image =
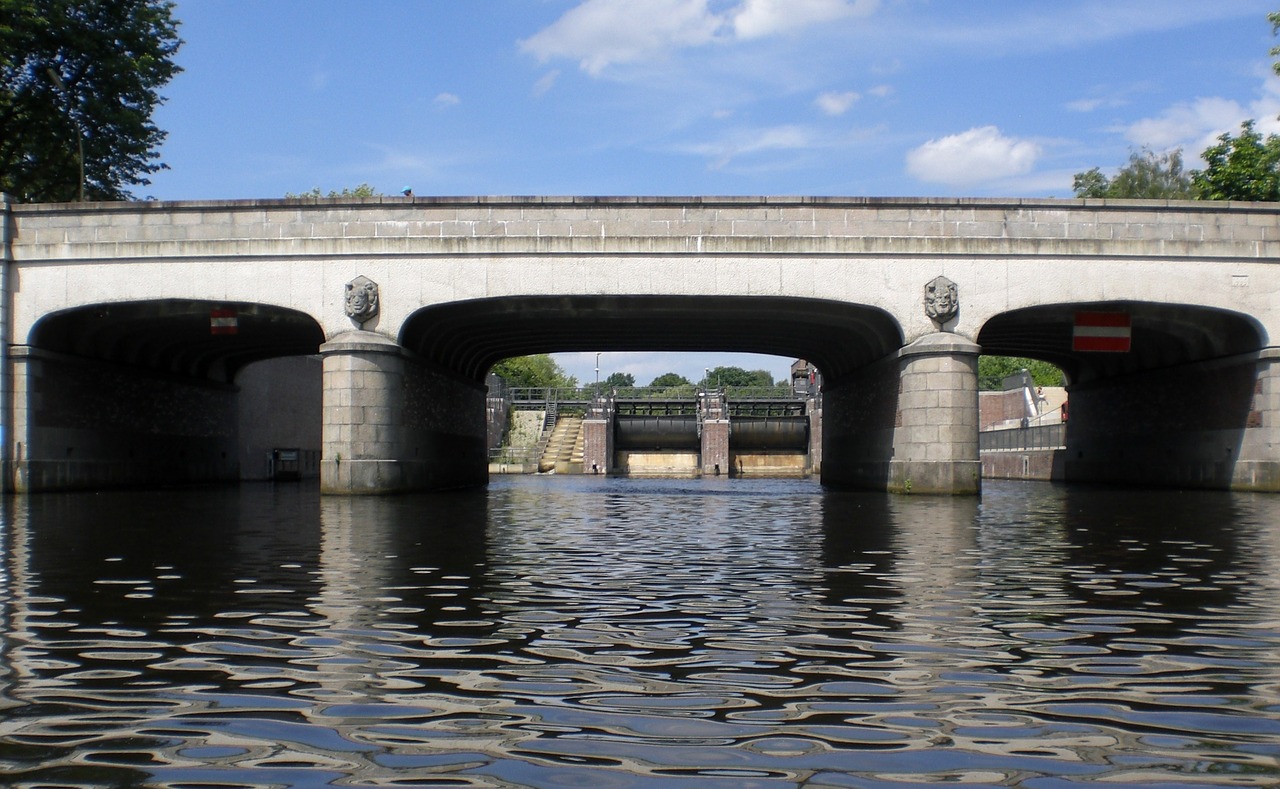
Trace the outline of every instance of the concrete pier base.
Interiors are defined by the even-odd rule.
[[[480,485],[488,483],[485,386],[419,363],[391,340],[374,332],[353,331],[335,337],[320,347],[323,363],[323,455],[321,465],[321,492],[328,494],[379,494]]]
[[[825,413],[823,439],[822,482],[830,486],[886,490],[891,492],[972,495],[981,491],[981,469],[978,451],[977,345],[957,335],[940,332],[924,336],[892,356],[824,388]]]

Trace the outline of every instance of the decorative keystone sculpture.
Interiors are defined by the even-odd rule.
[[[957,284],[946,278],[939,276],[929,282],[924,289],[924,306],[926,315],[940,327],[958,315],[959,309],[958,289]]]
[[[353,320],[362,324],[376,316],[379,311],[379,288],[376,283],[363,276],[359,276],[345,285],[345,312]]]

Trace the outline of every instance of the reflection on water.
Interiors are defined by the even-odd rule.
[[[292,486],[41,496],[5,502],[0,699],[0,771],[13,786],[151,786],[872,787],[949,782],[1053,788],[1090,784],[1274,786],[1280,781],[1280,497],[1214,493],[1124,492],[993,482],[980,500],[826,492],[809,480],[669,480],[519,477],[496,480],[487,491],[395,498],[319,498],[314,488]]]

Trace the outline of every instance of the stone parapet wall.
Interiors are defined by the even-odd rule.
[[[1190,255],[1202,258],[1280,258],[1280,210],[1269,205],[1158,201],[757,197],[473,198],[384,197],[207,202],[13,205],[15,260],[270,255],[362,254],[657,253],[709,254],[750,252],[828,254],[1095,255],[1155,257]]]

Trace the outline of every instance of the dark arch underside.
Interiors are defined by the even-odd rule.
[[[29,345],[47,351],[229,383],[244,365],[269,358],[317,353],[324,338],[322,329],[312,317],[297,311],[261,304],[170,299],[150,301],[99,304],[46,315],[32,328]],[[234,326],[212,326],[215,310],[225,325],[227,316],[233,317]]]
[[[1225,310],[1195,306],[1126,301],[1043,305],[1015,310],[995,316],[984,325],[976,339],[985,354],[1035,358],[1055,364],[1062,368],[1074,383],[1254,352],[1265,346],[1265,333],[1254,318]],[[1131,350],[1124,353],[1086,353],[1072,351],[1073,327],[1077,313],[1090,311],[1126,313],[1131,320]]]
[[[497,298],[458,302],[424,308],[413,314],[404,326],[399,342],[426,360],[480,381],[491,366],[504,358],[535,353],[575,351],[708,351],[764,353],[810,360],[832,381],[899,348],[903,340],[897,323],[887,312],[871,307],[823,300],[779,297],[585,296]]]

